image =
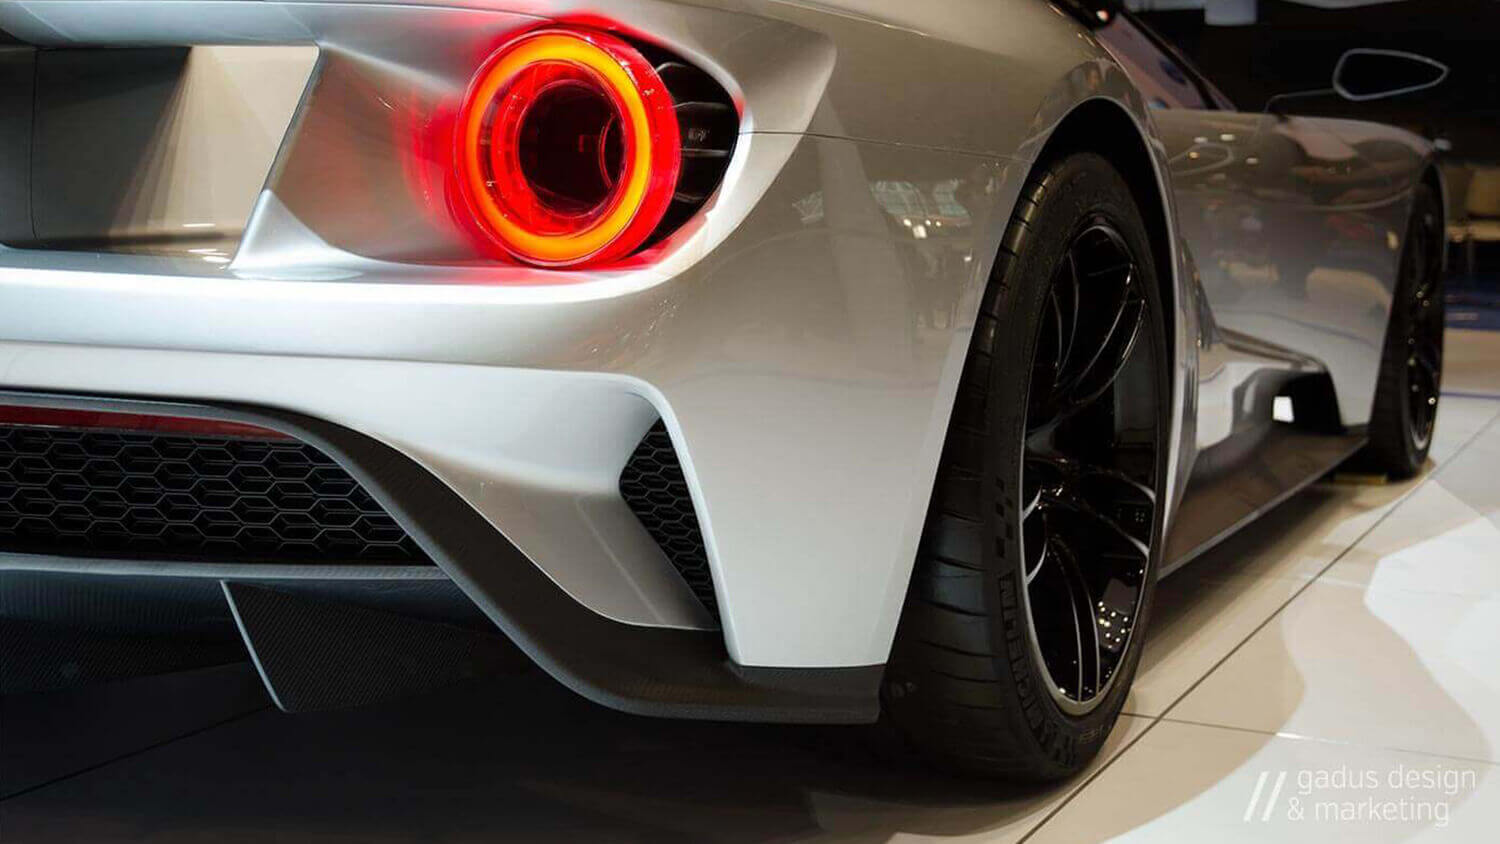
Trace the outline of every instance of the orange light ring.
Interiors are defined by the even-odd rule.
[[[525,220],[521,227],[541,235],[564,234],[579,230],[608,216],[624,197],[624,191],[611,190],[600,205],[587,211],[571,213],[550,207],[526,179],[521,159],[520,129],[538,101],[549,91],[570,85],[593,88],[608,100],[615,116],[625,114],[625,107],[604,81],[590,70],[559,62],[541,62],[523,68],[486,112],[479,130],[481,139],[488,138],[488,155],[481,149],[478,163],[484,183],[490,187],[489,194],[501,207],[504,215],[506,205],[516,214],[511,215]],[[628,132],[622,136],[623,161],[631,161],[635,154],[635,137]],[[535,85],[529,77],[544,74],[552,78]],[[600,158],[605,154],[601,140]],[[606,167],[600,162],[601,174]]]
[[[482,66],[469,86],[458,121],[456,145],[459,187],[472,214],[492,241],[517,258],[537,265],[557,267],[607,263],[633,252],[654,230],[670,204],[681,164],[680,141],[673,100],[650,63],[629,44],[606,34],[582,30],[552,28],[527,33],[501,47]],[[523,113],[511,113],[536,90],[520,90],[542,76],[565,77],[593,83],[618,113],[623,153],[620,176],[601,205],[570,227],[565,217],[535,205],[528,214],[519,210],[539,201],[521,174],[514,144],[503,139],[518,132]]]

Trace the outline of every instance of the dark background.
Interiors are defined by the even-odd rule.
[[[1440,157],[1448,190],[1450,306],[1471,303],[1500,306],[1500,0],[1402,0],[1332,9],[1281,0],[1259,0],[1255,23],[1241,26],[1207,26],[1204,9],[1153,10],[1152,6],[1184,4],[1168,0],[1130,0],[1139,18],[1179,48],[1242,111],[1260,111],[1274,94],[1329,88],[1333,68],[1345,50],[1362,47],[1402,50],[1434,58],[1451,68],[1448,77],[1434,89],[1358,104],[1332,94],[1295,99],[1281,106],[1289,113],[1368,120],[1398,125],[1450,146]]]
[[[1435,89],[1381,101],[1350,104],[1333,95],[1299,100],[1287,109],[1301,113],[1356,118],[1397,124],[1434,138],[1447,138],[1452,144],[1451,158],[1500,164],[1500,2],[1489,0],[1406,0],[1337,10],[1316,8],[1282,0],[1260,0],[1258,22],[1244,27],[1205,26],[1203,10],[1141,11],[1138,16],[1179,47],[1243,111],[1259,111],[1273,94],[1329,87],[1333,67],[1344,50],[1362,46],[1418,52],[1449,65],[1450,76]]]

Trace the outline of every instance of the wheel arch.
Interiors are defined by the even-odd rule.
[[[1153,261],[1156,265],[1164,313],[1175,314],[1180,298],[1178,288],[1178,251],[1174,245],[1175,240],[1167,178],[1148,146],[1147,134],[1127,108],[1108,98],[1096,97],[1081,102],[1065,115],[1050,135],[1031,166],[1035,172],[1059,157],[1076,152],[1093,152],[1103,156],[1121,172],[1142,212],[1151,243]],[[1175,366],[1177,351],[1170,335],[1168,339],[1169,366]]]
[[[1035,173],[1057,157],[1080,151],[1099,153],[1119,169],[1140,207],[1150,241],[1164,313],[1170,389],[1170,450],[1164,496],[1168,528],[1192,465],[1195,431],[1197,367],[1196,347],[1201,303],[1193,281],[1195,274],[1187,245],[1179,239],[1165,154],[1150,125],[1148,115],[1132,87],[1127,89],[1122,100],[1102,93],[1075,103],[1059,117],[1032,160],[1031,171]]]

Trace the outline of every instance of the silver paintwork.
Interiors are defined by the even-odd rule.
[[[54,51],[43,58],[53,69],[39,75],[33,145],[39,158],[31,169],[32,226],[39,241],[123,239],[141,242],[177,235],[183,244],[203,245],[240,236],[319,56],[315,46],[257,47],[205,45],[183,55],[180,75],[161,73],[156,86],[111,86],[109,57],[98,51]],[[97,78],[93,86],[106,90],[82,107],[66,88],[84,71]]]
[[[694,628],[711,624],[620,499],[613,484],[635,441],[659,414],[679,447],[701,517],[731,657],[748,666],[856,666],[885,662],[895,630],[979,297],[1021,185],[1054,127],[1083,102],[1101,99],[1130,117],[1153,157],[1173,245],[1173,442],[1166,501],[1179,499],[1203,431],[1222,430],[1222,400],[1197,402],[1268,367],[1327,367],[1351,422],[1369,415],[1369,352],[1388,304],[1395,247],[1335,234],[1316,254],[1368,268],[1371,281],[1332,287],[1375,310],[1294,321],[1314,295],[1257,288],[1254,308],[1236,308],[1238,233],[1218,240],[1214,177],[1177,164],[1196,118],[1148,111],[1124,72],[1073,19],[1037,0],[956,0],[948,3],[611,0],[487,0],[386,4],[116,0],[14,1],[0,6],[0,28],[45,44],[317,44],[323,60],[229,267],[157,257],[0,251],[0,386],[258,403],[294,410],[356,428],[408,454],[450,485],[580,602],[619,621]],[[507,31],[604,9],[636,34],[689,57],[719,78],[741,106],[744,132],[722,189],[701,217],[631,267],[568,275],[478,261],[438,209],[443,153],[414,144],[460,93],[472,67]],[[1369,206],[1355,212],[1299,185],[1314,219],[1397,220],[1425,151],[1404,135],[1360,126],[1353,163],[1381,144]],[[1278,346],[1235,349],[1203,336],[1199,316],[1210,309],[1222,324]],[[1269,220],[1283,211],[1249,188],[1234,201]],[[1177,241],[1178,215],[1203,279],[1195,287],[1192,254]],[[1275,267],[1275,249],[1246,260]],[[1199,352],[1213,365],[1201,386]]]
[[[1401,150],[1416,148],[1415,141],[1398,130],[1344,121],[1215,111],[1161,110],[1152,115],[1168,154],[1181,231],[1193,252],[1209,308],[1220,326],[1309,358],[1328,371],[1335,384],[1343,423],[1354,426],[1368,422],[1400,248],[1404,239],[1412,177],[1418,156],[1402,154],[1394,179],[1362,152],[1359,145],[1394,144]],[[1199,447],[1218,441],[1205,432],[1229,433],[1213,402],[1199,403]],[[1200,378],[1219,378],[1217,367],[1200,367]]]

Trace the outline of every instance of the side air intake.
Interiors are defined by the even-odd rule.
[[[680,462],[664,423],[658,421],[646,434],[629,459],[620,477],[620,490],[625,501],[703,605],[718,619],[718,608],[712,579],[700,526]]]

